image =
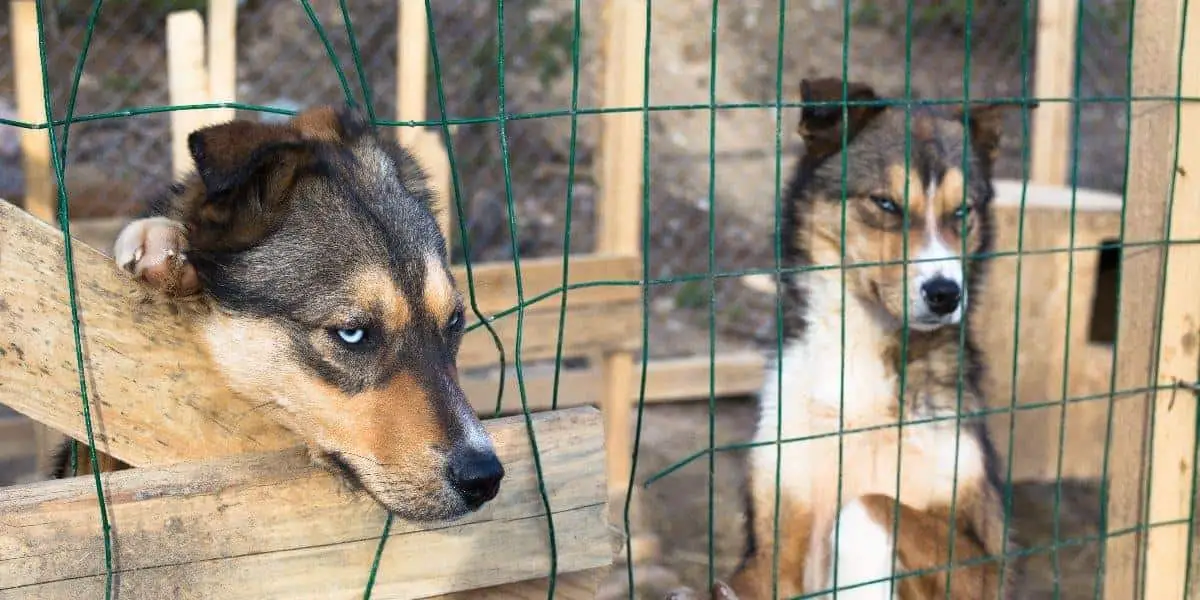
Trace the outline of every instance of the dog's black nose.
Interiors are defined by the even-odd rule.
[[[957,309],[962,295],[961,287],[952,280],[942,277],[937,277],[925,283],[921,289],[922,295],[930,310],[937,315],[942,316],[952,313]]]
[[[465,449],[452,452],[448,467],[448,476],[450,484],[460,493],[466,503],[474,510],[495,497],[499,491],[500,483],[505,473],[503,467],[495,453],[489,450]]]

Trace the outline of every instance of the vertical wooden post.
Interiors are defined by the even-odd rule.
[[[424,121],[427,115],[426,104],[429,48],[428,19],[423,0],[398,0],[396,97],[397,105],[397,121]],[[449,159],[440,135],[423,128],[399,127],[397,133],[399,143],[413,153],[430,177],[440,210],[438,214],[439,224],[447,241],[447,251],[451,248],[451,222],[453,218],[453,192]]]
[[[1075,71],[1075,38],[1079,5],[1078,0],[1044,0],[1038,3],[1035,86],[1035,94],[1040,98],[1071,98]],[[1033,141],[1031,151],[1031,178],[1033,182],[1051,185],[1066,185],[1072,144],[1071,127],[1072,104],[1064,102],[1051,102],[1042,104],[1034,114]]]
[[[237,99],[236,85],[237,81],[236,72],[237,41],[236,36],[237,0],[208,0],[207,36],[208,102],[233,102]],[[229,108],[212,110],[208,116],[208,122],[214,124],[234,120],[236,110]]]
[[[10,27],[18,118],[27,123],[42,123],[47,121],[39,46],[36,3],[31,0],[13,0],[10,5]],[[23,209],[38,218],[53,224],[57,215],[57,187],[52,169],[48,129],[22,130],[20,139],[25,189]],[[62,436],[47,426],[33,420],[32,425],[36,457],[35,462],[38,474],[48,472],[50,455]]]
[[[1189,532],[1186,524],[1145,529],[1151,524],[1188,516],[1194,457],[1195,396],[1185,390],[1168,390],[1116,395],[1113,408],[1113,440],[1108,452],[1110,463],[1109,535],[1136,527],[1140,531],[1107,540],[1105,598],[1182,598]],[[1118,390],[1143,389],[1180,380],[1194,383],[1199,372],[1200,303],[1194,294],[1194,283],[1200,276],[1200,252],[1190,245],[1152,245],[1123,249],[1116,385]],[[1181,138],[1179,162],[1175,164],[1176,103],[1165,100],[1134,100],[1124,244],[1163,241],[1170,218],[1171,238],[1181,239],[1200,235],[1200,149],[1193,134]],[[1183,87],[1177,88],[1183,0],[1144,0],[1137,3],[1133,41],[1133,95],[1141,97],[1193,96],[1200,92],[1196,15],[1190,10]],[[1184,103],[1182,132],[1194,132],[1200,125],[1196,105]],[[1154,417],[1153,436],[1148,436],[1149,415]],[[1177,177],[1172,206],[1171,186],[1173,176]],[[1148,457],[1153,457],[1152,472],[1147,476]],[[1162,266],[1169,255],[1164,282]],[[1143,522],[1143,512],[1147,510],[1150,523]],[[1161,331],[1161,347],[1154,346]],[[1145,492],[1149,487],[1149,507]]]
[[[169,101],[173,105],[188,105],[204,103],[209,99],[209,85],[205,63],[205,30],[200,14],[194,10],[172,12],[167,18],[167,38]],[[177,110],[170,113],[172,138],[172,162],[173,174],[177,177],[184,175],[192,168],[192,160],[187,147],[187,138],[190,133],[206,124],[209,117],[199,110]]]
[[[11,4],[11,30],[18,116],[23,121],[34,124],[46,122],[47,118],[45,109],[42,70],[40,62],[36,3],[31,0],[14,0]],[[24,207],[26,211],[47,222],[53,222],[56,215],[56,189],[51,164],[48,129],[35,130],[23,130],[21,136],[25,189]]]
[[[600,152],[601,195],[597,210],[598,217],[597,253],[638,257],[640,251],[643,150],[643,115],[636,111],[605,115]],[[643,68],[647,31],[645,22],[646,0],[619,0],[605,4],[607,29],[604,51],[603,105],[608,108],[641,106],[644,97]],[[629,392],[633,385],[633,354],[623,351],[604,356],[602,408],[605,417],[607,468],[610,499],[624,496],[631,470],[631,407]]]

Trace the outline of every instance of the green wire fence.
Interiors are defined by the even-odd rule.
[[[252,118],[284,118],[309,103],[335,101],[312,89],[332,90],[385,127],[431,127],[441,136],[452,170],[449,198],[458,217],[454,256],[465,263],[476,328],[515,318],[515,345],[505,348],[494,331],[502,377],[513,365],[546,514],[551,566],[547,596],[556,597],[558,530],[541,471],[522,355],[526,308],[560,296],[552,407],[558,407],[569,291],[600,287],[638,287],[642,317],[630,470],[619,504],[624,563],[612,569],[622,595],[633,599],[641,565],[633,559],[635,538],[663,527],[639,522],[635,513],[676,514],[675,507],[637,506],[681,492],[703,498],[684,519],[703,523],[702,540],[687,547],[666,545],[658,558],[699,590],[729,576],[738,554],[729,525],[743,509],[723,499],[739,484],[740,454],[755,447],[773,447],[778,461],[784,445],[837,436],[868,430],[841,427],[834,434],[787,438],[779,415],[776,442],[753,442],[729,433],[735,408],[720,398],[717,365],[724,348],[750,348],[768,355],[783,355],[786,306],[781,296],[747,290],[747,276],[771,279],[778,290],[786,273],[838,270],[842,284],[857,269],[895,263],[798,266],[784,263],[782,208],[794,153],[795,89],[801,76],[834,75],[901,90],[883,102],[911,117],[913,107],[1033,99],[1034,33],[1039,6],[1032,2],[786,2],[633,2],[644,11],[640,106],[602,106],[587,71],[594,70],[600,8],[577,0],[543,0],[527,3],[424,3],[429,25],[432,120],[391,121],[390,64],[379,64],[397,42],[369,3],[250,2],[244,13],[280,26],[304,26],[302,60],[333,66],[319,86],[308,71],[271,67],[281,56],[239,56],[243,79],[263,83],[243,102],[170,106],[161,93],[130,93],[131,102],[96,97],[95,78],[111,89],[162,80],[141,58],[133,75],[108,68],[97,74],[89,53],[95,40],[139,12],[131,2],[37,2],[44,117],[33,122],[0,113],[0,131],[47,130],[57,191],[57,223],[64,236],[82,409],[92,464],[97,464],[71,245],[72,205],[68,164],[111,155],[91,135],[118,149],[124,137],[156,137],[134,156],[164,155],[165,112],[225,107]],[[1033,117],[1024,112],[1007,131],[996,176],[1022,181],[1012,249],[998,248],[983,258],[1013,267],[1011,283],[989,273],[984,287],[1015,298],[1010,321],[981,324],[1011,341],[1010,356],[987,358],[1004,366],[1008,397],[991,399],[988,409],[930,420],[900,416],[896,428],[954,419],[1002,419],[993,434],[1004,458],[1005,532],[1051,540],[985,560],[1009,562],[1049,559],[1045,597],[1158,598],[1165,589],[1192,597],[1197,378],[1195,318],[1178,289],[1190,282],[1189,251],[1200,238],[1200,198],[1186,166],[1200,171],[1200,150],[1187,140],[1185,124],[1197,124],[1196,34],[1188,0],[1125,0],[1080,4],[1073,27],[1073,79],[1066,97],[1037,97],[1042,107],[1069,107],[1066,244],[1026,244],[1029,165]],[[571,283],[569,256],[598,247],[597,232],[573,223],[600,210],[596,180],[589,177],[604,117],[623,114],[641,119],[641,277]],[[1074,315],[1078,262],[1114,247],[1111,243],[1077,243],[1079,187],[1120,194],[1117,244],[1122,250],[1106,389],[1077,395],[1073,338],[1085,316]],[[1019,416],[1057,411],[1049,499],[1032,509],[1048,516],[1037,536],[1014,526],[1023,482],[1013,479]],[[1067,471],[1068,408],[1083,406],[1103,409],[1103,453],[1087,509],[1072,501]],[[654,359],[684,353],[707,354],[707,404],[688,407],[650,408],[646,396]],[[1044,307],[1021,306],[1044,283],[1030,280],[1031,260],[1065,260],[1065,331],[1031,331],[1020,324]],[[480,260],[510,260],[516,277],[516,305],[487,315],[477,305],[471,264]],[[1040,397],[1022,397],[1023,357],[1046,344],[1062,351],[1051,359],[1062,383]],[[526,297],[521,261],[540,254],[564,256],[561,286]],[[660,409],[702,430],[694,450],[655,433]],[[113,533],[99,472],[93,474],[104,538],[108,598],[113,592]],[[167,169],[124,158],[137,181],[162,181]],[[373,564],[363,564],[370,598],[392,522],[389,516]],[[1080,566],[1062,557],[1083,548],[1095,553],[1086,572],[1068,580],[1063,573]],[[1067,532],[1072,511],[1096,511],[1087,533]],[[669,61],[692,61],[683,74],[702,83],[686,94]],[[669,485],[695,466],[704,468],[698,489]],[[201,2],[156,2],[156,17]],[[951,545],[945,575],[965,566]],[[782,388],[784,374],[776,368],[764,374]],[[897,462],[897,489],[909,468]],[[1183,548],[1170,531],[1188,530]],[[677,49],[692,59],[660,57]],[[0,196],[8,184],[0,162]]]

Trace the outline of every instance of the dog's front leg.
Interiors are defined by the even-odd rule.
[[[188,263],[186,253],[188,247],[185,228],[181,223],[162,217],[150,217],[133,221],[123,228],[114,244],[113,255],[117,265],[148,289],[175,298],[191,296],[200,290],[200,284],[194,267]]]

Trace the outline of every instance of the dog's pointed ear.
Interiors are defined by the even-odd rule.
[[[843,108],[841,104],[844,90],[846,100],[852,104],[846,107],[846,143],[851,140],[876,116],[883,111],[884,106],[873,104],[862,104],[880,99],[869,85],[856,82],[845,82],[837,78],[803,79],[800,84],[801,98],[804,104],[799,125],[799,132],[805,143],[805,161],[812,163],[823,159],[837,152],[842,148],[843,128]],[[808,103],[823,103],[814,106]]]
[[[990,163],[997,158],[1003,135],[1004,117],[1009,111],[1024,108],[1031,110],[1037,108],[1038,103],[1035,99],[1024,102],[1011,102],[995,103],[973,102],[965,107],[961,106],[955,107],[952,113],[954,119],[962,121],[965,115],[966,126],[969,128],[972,147],[979,157]]]
[[[204,189],[203,198],[195,208],[188,223],[190,246],[200,251],[229,251],[248,246],[261,239],[274,227],[282,213],[283,204],[297,176],[315,161],[314,150],[295,129],[285,125],[256,123],[247,121],[233,121],[197,130],[188,136],[188,146]]]

